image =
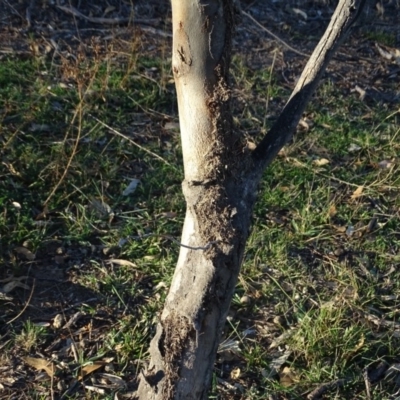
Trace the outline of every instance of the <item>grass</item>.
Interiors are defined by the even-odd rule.
[[[32,399],[44,398],[50,389],[66,398],[112,398],[113,392],[132,392],[172,276],[179,248],[164,235],[179,237],[184,214],[184,203],[180,184],[183,177],[179,136],[167,125],[177,121],[177,108],[167,59],[134,55],[116,63],[98,52],[90,61],[78,52],[76,61],[53,62],[33,57],[25,59],[9,58],[0,65],[1,154],[0,197],[0,247],[2,288],[7,297],[2,308],[0,333],[3,365],[15,365],[28,356],[53,360],[57,369],[51,381],[37,368],[24,366],[24,382],[17,390]],[[211,398],[265,399],[269,393],[277,399],[298,399],[327,383],[324,399],[391,399],[398,389],[398,374],[378,374],[382,362],[388,370],[399,363],[399,237],[400,179],[398,159],[399,115],[393,109],[368,104],[326,80],[307,111],[307,132],[300,130],[265,174],[254,216],[254,224],[224,338],[228,350],[220,351],[215,368]],[[240,96],[245,105],[235,112],[237,125],[254,140],[271,125],[264,112],[275,113],[288,93],[272,67],[267,71],[253,70],[240,53],[233,58],[233,81],[242,87]],[[94,361],[104,362],[103,369],[91,372],[80,385],[79,370]],[[141,180],[134,192],[124,196],[124,191],[133,179]],[[102,395],[84,387],[98,385],[109,385]],[[75,315],[77,321],[57,328],[56,314],[67,323]],[[104,370],[117,378],[100,374]],[[267,89],[269,101],[262,96]]]
[[[45,328],[39,326],[34,324],[28,319],[24,324],[21,332],[15,335],[13,341],[16,346],[21,348],[25,351],[29,353],[31,351],[35,348],[41,345],[45,340],[46,332]]]

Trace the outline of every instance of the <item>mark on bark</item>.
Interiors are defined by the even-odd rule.
[[[189,38],[185,31],[183,27],[183,22],[179,22],[179,27],[174,33],[174,47],[173,68],[174,74],[179,77],[189,72],[191,66],[193,61]]]
[[[180,57],[181,62],[188,65],[189,66],[191,66],[192,62],[192,59],[190,58],[186,59],[185,50],[182,45],[181,47],[177,49],[177,51]]]
[[[182,366],[182,359],[187,348],[187,343],[190,339],[194,340],[196,336],[196,332],[193,326],[188,319],[173,312],[169,316],[162,321],[163,329],[163,334],[160,339],[159,345],[161,354],[164,354],[165,382],[163,386],[163,395],[165,400],[171,400],[174,398],[176,387],[176,383],[179,379],[180,370]]]

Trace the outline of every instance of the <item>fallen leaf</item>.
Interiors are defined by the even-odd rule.
[[[164,125],[164,129],[166,130],[170,130],[179,132],[180,127],[179,123],[175,122],[168,122]]]
[[[104,395],[105,393],[105,389],[95,386],[89,385],[85,385],[85,390],[92,391],[95,393]]]
[[[353,153],[351,152],[355,152],[361,150],[361,146],[357,145],[358,144],[351,143],[348,149],[348,152]]]
[[[17,171],[15,169],[11,163],[5,162],[3,160],[2,164],[6,166],[11,174],[16,176],[21,177],[21,174]]]
[[[386,59],[391,60],[393,56],[392,54],[384,49],[377,44],[379,43],[375,43],[375,46],[380,54],[380,55]]]
[[[279,371],[282,366],[288,359],[292,353],[292,351],[288,350],[286,350],[280,357],[273,359],[269,365],[270,369],[269,371],[265,371],[265,377],[271,378],[277,375]]]
[[[221,353],[225,351],[229,351],[233,353],[238,354],[240,353],[239,340],[227,339],[225,340],[219,344],[218,349],[218,353]]]
[[[292,157],[288,157],[287,156],[286,161],[291,162],[293,162],[291,163],[295,166],[301,167],[304,167],[305,164],[300,161],[296,158]]]
[[[399,378],[400,370],[400,364],[398,363],[391,365],[388,369],[385,374],[385,379],[388,380],[394,380],[395,378],[396,382]]]
[[[230,378],[236,380],[240,377],[241,373],[241,372],[240,368],[237,367],[233,369],[230,373]]]
[[[299,380],[294,371],[288,367],[284,367],[283,371],[280,374],[280,384],[285,387],[287,387],[291,386],[296,383],[300,381]]]
[[[40,124],[32,123],[30,128],[28,129],[32,132],[42,132],[46,131],[49,132],[51,130],[50,125],[46,124]]]
[[[359,186],[353,193],[351,196],[351,199],[354,200],[358,198],[362,195],[364,187],[365,186]]]
[[[293,8],[293,12],[296,14],[300,15],[301,16],[302,16],[306,21],[308,17],[307,15],[305,11],[304,13],[304,11],[297,8]]]
[[[337,214],[337,210],[335,205],[333,203],[329,208],[328,213],[330,218],[331,217],[332,217],[336,215]]]
[[[137,267],[138,266],[134,263],[130,261],[122,259],[111,259],[106,262],[116,264],[118,265],[123,266]]]
[[[313,161],[313,164],[319,167],[322,166],[329,164],[330,162],[329,160],[325,158],[320,158],[322,159],[317,159]]]
[[[0,291],[0,300],[7,301],[12,301],[13,299],[13,297],[7,295],[1,291],[1,288]]]
[[[26,248],[21,246],[18,246],[14,248],[14,251],[19,255],[21,255],[26,258],[25,259],[29,261],[33,261],[35,258],[35,254],[30,251],[30,250]]]
[[[386,160],[385,160],[378,162],[378,167],[382,169],[389,169],[389,168],[393,167],[394,163],[390,161]]]
[[[135,192],[135,191],[137,187],[140,182],[140,180],[138,179],[132,179],[128,185],[124,190],[122,194],[123,196],[127,196]]]
[[[350,91],[354,92],[355,91],[359,93],[359,98],[362,102],[363,101],[366,95],[366,90],[363,89],[357,85],[356,85],[354,89]]]
[[[110,384],[114,386],[115,387],[123,387],[126,385],[125,381],[121,378],[115,375],[110,374],[106,373],[99,373],[99,378],[103,380],[104,382],[104,384],[110,385]]]
[[[166,283],[162,281],[161,281],[154,287],[154,291],[157,291],[161,289],[164,289],[168,287]]]
[[[85,314],[80,311],[79,311],[74,314],[73,314],[69,320],[63,327],[63,329],[68,329],[78,321],[78,320]]]
[[[47,206],[45,206],[43,210],[43,211],[40,212],[36,215],[35,220],[40,220],[48,218],[47,217],[48,212],[49,214],[49,210]]]
[[[379,2],[376,3],[376,7],[378,15],[383,16],[385,12],[385,9],[382,3],[382,2],[377,1]]]
[[[177,213],[175,212],[164,212],[160,214],[163,217],[168,219],[172,219],[176,217],[177,215]]]
[[[269,349],[273,349],[279,347],[279,346],[293,335],[295,331],[293,330],[288,330],[284,332],[280,335],[280,336],[274,339],[271,343],[269,347]]]
[[[11,292],[14,288],[19,287],[28,290],[30,289],[29,286],[23,283],[17,278],[16,279],[11,281],[6,284],[1,288],[1,292],[6,293],[7,293]]]
[[[368,224],[367,229],[368,232],[371,232],[378,228],[378,219],[375,217],[373,217]]]
[[[115,344],[114,350],[118,353],[125,347],[121,344],[117,344],[116,346]]]
[[[108,6],[105,10],[103,14],[103,18],[104,17],[109,13],[115,10],[117,8],[114,6]]]
[[[26,357],[22,359],[29,365],[33,367],[38,370],[43,370],[51,377],[53,377],[55,373],[55,367],[54,363],[45,359],[41,358]]]
[[[300,127],[307,131],[311,128],[310,127],[308,123],[305,119],[301,118],[298,125]]]
[[[64,319],[63,315],[61,314],[57,314],[54,318],[53,323],[54,324],[52,324],[55,329],[59,329],[63,325]]]
[[[35,321],[34,326],[41,327],[48,327],[52,324],[51,323],[47,321],[45,322],[36,322]]]
[[[255,143],[249,140],[247,140],[246,145],[248,151],[252,151],[255,150],[256,146],[257,147]]]
[[[82,380],[84,377],[102,367],[105,365],[105,362],[101,361],[97,361],[91,364],[88,364],[82,367],[79,375],[78,380]]]
[[[354,234],[355,230],[354,226],[353,225],[349,225],[346,230],[346,234],[349,238],[350,237]]]
[[[110,206],[102,200],[92,199],[90,203],[91,207],[101,216],[108,216],[106,217],[113,215],[113,212]]]
[[[278,156],[282,156],[286,157],[287,153],[287,151],[286,147],[283,147],[279,150],[278,155]]]
[[[128,238],[121,238],[120,240],[119,238],[118,245],[120,247],[121,247],[125,245],[129,240]]]
[[[346,231],[347,227],[345,226],[333,225],[333,226],[336,230],[337,231],[341,233],[347,232]]]
[[[252,328],[249,328],[245,329],[242,333],[242,334],[244,338],[247,337],[255,336],[257,332],[256,329]]]

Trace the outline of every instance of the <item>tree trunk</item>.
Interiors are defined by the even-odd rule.
[[[232,37],[236,17],[240,11],[236,7],[236,3],[230,0],[172,0],[173,36],[173,50],[172,65],[177,91],[185,175],[183,190],[187,207],[181,242],[182,246],[171,286],[157,330],[150,346],[150,365],[141,375],[137,395],[140,400],[206,399],[210,383],[217,349],[237,280],[249,231],[256,190],[264,170],[293,133],[304,109],[338,43],[358,14],[362,1],[341,0],[325,34],[310,60],[291,97],[276,124],[253,152],[249,151],[232,126],[228,77]]]

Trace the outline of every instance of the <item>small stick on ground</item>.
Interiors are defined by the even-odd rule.
[[[308,394],[307,399],[310,400],[316,400],[320,399],[322,395],[326,393],[329,390],[340,387],[344,385],[346,381],[344,379],[340,379],[332,382],[326,383],[325,383],[321,385]]]
[[[371,400],[371,385],[368,374],[368,370],[366,368],[363,372],[363,376],[365,383],[366,392],[366,396],[367,400]]]
[[[16,320],[23,314],[30,303],[35,287],[35,283],[36,281],[34,279],[32,286],[31,292],[27,301],[25,305],[19,314],[15,317],[6,323],[9,324],[10,324]]]
[[[242,14],[251,19],[254,24],[255,24],[261,29],[271,36],[276,40],[282,44],[288,49],[293,52],[304,57],[310,57],[310,54],[305,53],[298,50],[291,46],[286,42],[278,36],[265,27],[252,16],[248,13],[242,10]]]

